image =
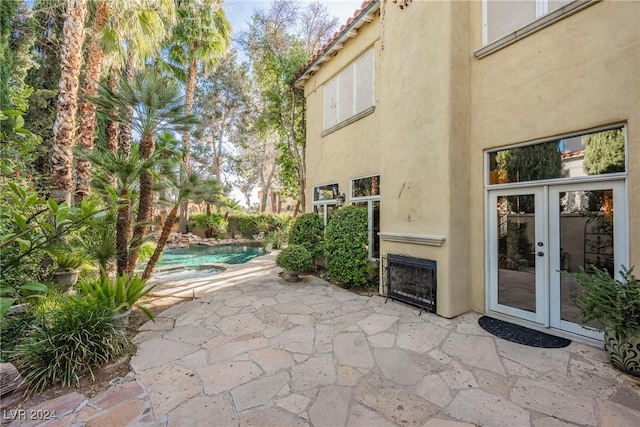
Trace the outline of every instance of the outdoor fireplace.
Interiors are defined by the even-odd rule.
[[[383,283],[387,297],[414,305],[433,313],[437,312],[436,311],[437,270],[435,261],[411,257],[403,255],[388,254],[383,259],[383,265],[384,269],[383,278]]]

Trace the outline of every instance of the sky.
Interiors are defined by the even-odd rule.
[[[232,26],[233,32],[236,34],[247,29],[247,24],[254,10],[259,9],[268,9],[272,1],[270,0],[225,0],[223,7]],[[356,9],[360,7],[362,0],[318,0],[321,3],[327,6],[329,13],[338,17],[340,26],[344,24],[348,18],[352,16]],[[316,0],[298,0],[301,4],[310,3]]]

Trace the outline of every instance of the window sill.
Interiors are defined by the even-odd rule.
[[[375,106],[372,106],[359,113],[321,132],[319,136],[323,137],[353,123],[358,120],[368,115],[373,113],[375,109]]]
[[[497,40],[474,52],[476,58],[481,59],[518,41],[545,28],[578,12],[600,1],[601,0],[576,0],[554,11],[541,17],[529,24],[504,37]]]

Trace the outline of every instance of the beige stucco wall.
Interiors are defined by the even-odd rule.
[[[629,174],[628,183],[630,264],[640,265],[640,2],[602,1],[480,60],[474,58],[471,62],[471,98],[472,104],[470,149],[470,211],[473,212],[469,245],[475,249],[470,254],[473,309],[483,312],[485,305],[485,251],[480,249],[486,247],[484,215],[479,214],[485,211],[483,182],[484,172],[484,149],[539,139],[616,123],[627,123]],[[481,3],[472,3],[471,20],[471,44],[473,49],[481,48]]]
[[[344,45],[343,49],[306,82],[305,91],[307,102],[307,147],[306,151],[307,173],[307,201],[306,212],[312,211],[313,186],[338,182],[340,192],[349,196],[350,179],[360,176],[378,174],[380,158],[380,140],[379,129],[381,120],[377,108],[369,115],[351,124],[323,137],[319,135],[323,130],[323,85],[359,57],[373,47],[375,51],[374,67],[374,86],[379,88],[380,18],[376,12],[376,18],[373,22],[363,25],[358,31],[357,37],[349,39]],[[378,105],[376,92],[376,101],[374,105]]]
[[[484,180],[484,153],[487,149],[541,139],[616,123],[627,123],[629,171],[628,190],[630,264],[640,265],[640,2],[599,2],[484,58],[476,59],[472,53],[482,46],[482,2],[415,1],[402,11],[394,2],[382,0],[380,17],[366,26],[306,83],[307,109],[307,211],[311,210],[312,189],[315,185],[339,182],[341,191],[349,195],[350,178],[377,173],[381,173],[381,232],[446,237],[442,247],[381,241],[381,252],[403,254],[438,261],[438,314],[449,318],[469,310],[485,312],[486,210]],[[375,66],[376,108],[374,113],[323,138],[319,135],[322,130],[322,85],[373,45],[376,51]]]
[[[442,247],[382,241],[382,253],[397,253],[435,260],[438,268],[438,314],[449,317],[460,314],[470,309],[468,246],[469,220],[468,198],[469,178],[467,162],[470,105],[469,90],[470,61],[469,56],[469,4],[464,2],[415,2],[402,10],[390,1],[383,4],[383,43],[385,47],[381,67],[380,110],[385,126],[381,127],[382,152],[381,169],[383,177],[381,211],[381,227],[384,232],[446,237]]]

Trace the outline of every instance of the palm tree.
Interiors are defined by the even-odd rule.
[[[110,3],[105,1],[99,1],[96,6],[91,29],[92,33],[87,51],[87,60],[85,70],[84,93],[89,96],[96,96],[98,82],[100,78],[103,59],[105,54],[101,46],[100,36],[106,27],[111,14]],[[89,153],[93,151],[96,123],[96,106],[85,97],[80,104],[80,117],[79,144],[82,150]],[[75,200],[79,204],[88,192],[91,177],[90,162],[82,159],[77,159],[76,166],[76,179]]]
[[[130,248],[132,225],[132,217],[131,210],[138,195],[137,191],[139,179],[143,172],[153,170],[161,159],[160,153],[144,159],[140,155],[138,146],[134,146],[130,154],[114,153],[109,150],[97,150],[91,153],[78,152],[77,155],[94,166],[95,172],[93,179],[93,188],[99,193],[110,198],[116,208],[116,248],[117,270],[118,277],[127,271]]]
[[[121,123],[127,123],[130,119],[128,108],[132,107],[134,112],[132,124],[133,128],[141,137],[139,147],[139,151],[141,159],[149,159],[155,151],[155,140],[159,133],[166,132],[180,132],[185,131],[198,121],[193,116],[184,114],[184,98],[182,94],[180,85],[174,80],[162,76],[153,70],[143,73],[137,73],[131,81],[122,78],[117,85],[117,92],[113,91],[109,86],[101,85],[98,90],[99,96],[91,99],[96,103],[99,111],[109,119]],[[140,176],[139,199],[138,210],[132,238],[132,248],[129,253],[127,271],[132,273],[138,258],[138,246],[142,241],[148,230],[148,223],[152,219],[154,198],[152,185],[153,181],[150,171],[143,171]]]
[[[82,64],[82,49],[85,36],[85,20],[87,13],[87,0],[67,0],[66,16],[63,30],[62,53],[60,58],[61,70],[56,118],[53,126],[54,142],[51,158],[52,174],[51,181],[53,189],[51,197],[66,202],[70,205],[73,186],[72,174],[73,168],[73,147],[75,142],[76,126],[75,119],[77,108],[79,81]]]
[[[101,77],[104,59],[108,59],[111,63],[113,88],[115,89],[117,69],[125,65],[124,59],[127,55],[123,46],[128,46],[129,56],[134,59],[130,66],[143,62],[144,58],[157,52],[167,33],[167,23],[174,23],[175,11],[173,0],[148,0],[140,1],[116,0],[93,0],[92,4],[94,11],[91,29],[91,38],[87,51],[87,59],[84,88],[86,96],[82,101],[80,107],[80,145],[83,151],[90,153],[94,147],[95,129],[97,121],[95,105],[89,100],[96,95],[98,83]],[[76,201],[80,201],[88,193],[91,176],[89,161],[79,160],[76,166]],[[107,128],[107,144],[116,153],[119,129],[116,123],[109,121]]]
[[[171,183],[177,192],[175,198],[170,203],[172,207],[167,216],[155,249],[143,272],[142,278],[148,280],[167,242],[177,215],[179,207],[184,200],[203,201],[214,204],[218,204],[223,198],[223,192],[222,185],[214,178],[203,180],[199,178],[198,174],[189,171],[189,173],[167,174],[162,174],[166,176],[181,177]]]
[[[224,55],[229,44],[231,28],[224,11],[221,7],[221,1],[202,2],[194,0],[176,0],[178,16],[178,21],[169,50],[169,59],[175,63],[186,67],[185,108],[185,114],[190,115],[193,109],[197,74],[199,68],[204,71],[214,69],[220,58]],[[190,171],[190,157],[191,129],[183,132],[183,163],[185,171]],[[180,210],[180,231],[186,233],[187,201],[186,198]]]

